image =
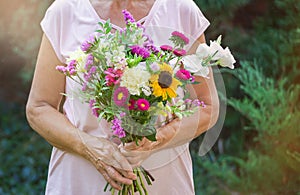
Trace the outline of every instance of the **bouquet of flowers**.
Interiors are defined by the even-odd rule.
[[[188,84],[196,84],[194,75],[207,76],[208,72],[208,66],[215,65],[219,65],[233,67],[234,60],[228,48],[224,50],[220,45],[220,38],[215,42],[211,42],[211,47],[204,44],[200,45],[195,55],[187,55],[184,46],[189,43],[189,39],[182,33],[175,31],[171,34],[170,39],[174,45],[162,45],[159,47],[155,46],[150,36],[147,35],[143,26],[135,21],[131,14],[125,10],[123,12],[126,26],[123,30],[112,32],[112,27],[109,20],[105,23],[99,23],[100,29],[83,42],[80,48],[69,55],[66,66],[57,66],[57,70],[71,78],[81,86],[80,95],[84,102],[88,103],[93,113],[97,118],[106,120],[111,123],[111,128],[113,135],[119,139],[123,144],[131,142],[135,142],[138,146],[138,141],[145,138],[151,141],[156,141],[156,128],[163,124],[157,124],[157,115],[172,115],[172,119],[190,116],[198,109],[205,106],[204,102],[198,99],[194,100],[189,99],[188,95],[176,102],[170,100],[178,96],[178,87],[188,94],[185,87]],[[123,185],[122,190],[118,193],[127,194],[133,194],[136,190],[142,195],[142,189],[146,195],[147,190],[143,182],[142,175],[150,186],[153,180],[151,175],[141,167],[136,167],[133,171],[137,174],[138,178],[132,185]],[[170,122],[164,120],[164,124]],[[111,188],[112,194],[115,190]]]

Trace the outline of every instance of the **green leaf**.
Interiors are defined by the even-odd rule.
[[[156,138],[156,134],[157,133],[146,136],[147,139],[151,141],[157,141]]]

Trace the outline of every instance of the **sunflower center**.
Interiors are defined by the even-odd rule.
[[[171,86],[172,82],[172,76],[169,72],[165,71],[162,71],[159,75],[158,84],[159,84],[161,88],[167,88]]]

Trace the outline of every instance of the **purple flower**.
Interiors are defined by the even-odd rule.
[[[160,46],[161,50],[166,51],[172,51],[173,49],[173,47],[169,45],[162,45]]]
[[[206,107],[205,103],[204,102],[197,99],[196,99],[192,101],[192,104],[195,106],[199,106],[200,108],[200,106],[204,108]]]
[[[92,54],[89,54],[86,59],[85,69],[88,70],[91,64],[92,65],[94,62],[94,58]]]
[[[85,81],[89,81],[90,79],[96,71],[97,70],[96,66],[92,66],[88,72],[89,73],[85,73],[84,76]]]
[[[94,43],[95,43],[96,39],[95,35],[90,35],[87,40],[86,40],[82,43],[80,48],[81,48],[82,51],[86,52],[91,48]]]
[[[126,136],[126,132],[125,131],[122,127],[121,124],[122,126],[122,121],[116,117],[112,120],[112,125],[111,129],[113,130],[113,134],[119,137],[120,138],[122,138]]]
[[[56,70],[57,70],[65,74],[66,75],[75,75],[77,73],[76,70],[76,62],[77,64],[76,60],[74,60],[70,61],[67,65],[68,66],[56,66]]]
[[[150,53],[148,49],[143,47],[137,46],[139,45],[135,45],[130,47],[131,49],[131,53],[134,54],[135,54],[144,58],[144,59],[149,57],[150,55]]]
[[[67,69],[66,68],[65,66],[56,66],[56,70],[61,71],[59,72],[65,73]]]
[[[189,43],[189,39],[183,34],[177,31],[173,31],[175,32],[172,32],[172,36],[180,38],[183,42],[184,41],[185,44],[188,44]]]
[[[135,20],[131,14],[131,13],[126,10],[123,10],[122,12],[124,16],[124,20],[126,21],[126,24],[130,23],[134,23],[135,21]]]
[[[159,51],[159,49],[155,46],[152,44],[146,44],[145,47],[146,48],[150,51],[151,51],[155,54],[157,54]]]
[[[125,87],[119,87],[114,91],[113,96],[114,103],[118,106],[122,107],[125,106],[129,96],[129,92],[127,88]]]

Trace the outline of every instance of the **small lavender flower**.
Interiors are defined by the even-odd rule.
[[[88,70],[90,66],[94,63],[94,58],[92,54],[89,54],[86,59],[85,69]]]
[[[126,136],[126,132],[125,131],[122,127],[122,121],[116,117],[112,120],[112,125],[111,129],[113,130],[113,134],[119,137],[120,138],[122,138]]]
[[[90,35],[87,40],[86,40],[82,43],[80,47],[82,51],[87,52],[92,46],[95,42],[96,40],[95,35]]]

